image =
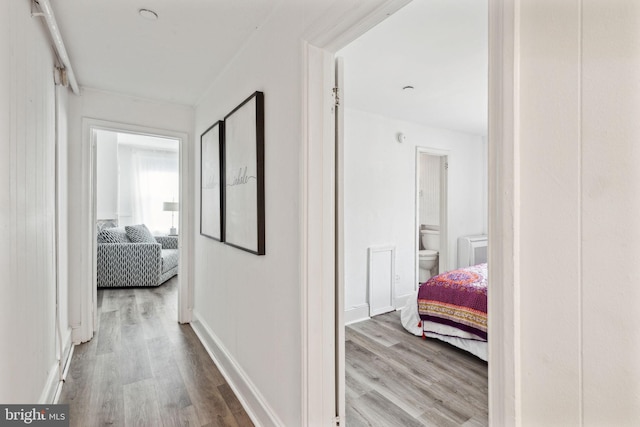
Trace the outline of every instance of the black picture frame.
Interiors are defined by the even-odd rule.
[[[200,234],[223,243],[225,234],[224,223],[224,169],[224,121],[218,121],[202,133],[200,144]]]
[[[258,255],[265,255],[265,198],[264,175],[265,166],[264,157],[264,93],[256,91],[239,105],[224,118],[225,140],[224,161],[225,165],[224,210],[224,222],[225,244]]]

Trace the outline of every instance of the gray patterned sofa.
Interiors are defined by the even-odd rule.
[[[174,276],[178,274],[178,238],[174,236],[152,236],[146,226],[140,225],[104,229],[99,232],[97,238],[97,284],[98,288],[115,287],[154,287],[160,285]]]

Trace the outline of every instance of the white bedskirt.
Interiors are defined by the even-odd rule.
[[[450,326],[438,324],[430,321],[426,321],[423,326],[428,331],[435,331],[433,332],[424,332],[425,337],[435,338],[448,343],[471,353],[485,361],[488,361],[488,346],[487,342],[475,339],[466,339],[452,335],[459,335],[460,331]],[[409,332],[417,336],[423,337],[423,327],[418,312],[418,306],[417,301],[418,291],[416,290],[407,300],[406,306],[401,309],[401,321],[404,328]]]

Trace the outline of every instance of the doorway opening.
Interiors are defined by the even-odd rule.
[[[187,160],[184,145],[188,136],[181,133],[132,125],[89,119],[83,119],[84,134],[88,144],[87,156],[89,189],[87,233],[86,247],[91,257],[86,269],[87,279],[82,289],[81,308],[81,342],[90,341],[98,327],[98,287],[116,287],[125,289],[139,286],[160,288],[165,281],[172,290],[171,295],[173,317],[180,323],[190,322],[191,291],[185,266],[188,243],[188,215],[184,214],[183,201],[186,197],[187,183],[185,177]],[[119,249],[115,247],[112,242],[120,243]]]
[[[337,52],[344,65],[344,88],[338,84],[340,114],[336,118],[338,131],[336,145],[337,241],[343,241],[336,259],[338,273],[336,299],[344,298],[344,312],[336,315],[337,336],[345,335],[344,352],[336,361],[345,365],[346,380],[337,379],[339,397],[344,383],[345,423],[373,423],[382,418],[387,425],[488,424],[488,370],[486,362],[467,349],[465,339],[476,339],[460,332],[461,343],[448,339],[453,330],[440,331],[447,339],[439,339],[430,321],[424,329],[418,315],[418,286],[431,277],[457,269],[457,240],[466,235],[487,234],[487,204],[486,155],[488,74],[488,2],[469,1],[462,4],[433,0],[412,2]],[[470,370],[464,379],[454,372]],[[453,372],[441,367],[455,365]],[[429,337],[426,342],[412,335]],[[433,383],[442,388],[433,393]],[[344,317],[347,330],[339,322]]]
[[[447,154],[432,149],[416,147],[416,218],[415,227],[417,231],[416,246],[416,287],[425,282],[431,277],[454,268],[449,261],[449,251],[450,243],[448,239],[448,171],[449,163]]]
[[[305,248],[301,258],[301,277],[304,285],[301,290],[303,329],[303,419],[311,423],[334,424],[344,419],[344,385],[340,380],[344,371],[344,349],[339,338],[344,331],[342,290],[340,257],[335,257],[343,245],[335,223],[342,211],[335,206],[342,202],[331,189],[335,182],[335,155],[340,146],[336,144],[334,107],[335,81],[334,61],[336,52],[408,4],[410,0],[384,0],[374,6],[360,10],[349,20],[330,15],[318,22],[304,44],[305,96],[303,119],[305,135],[303,147],[303,244]],[[518,25],[513,3],[489,0],[488,14],[489,70],[487,158],[487,188],[488,235],[491,243],[487,250],[492,292],[488,294],[489,340],[489,418],[492,425],[509,425],[516,422],[519,415],[518,362],[519,286],[516,250],[518,236],[517,139],[518,93],[516,36]],[[329,303],[321,306],[316,303],[321,300]],[[326,373],[337,373],[334,377]]]

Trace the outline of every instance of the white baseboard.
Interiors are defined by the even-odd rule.
[[[48,404],[56,402],[60,392],[63,383],[60,379],[60,371],[58,361],[55,361],[51,366],[49,370],[49,374],[42,392],[38,401],[39,404]],[[71,330],[69,330],[63,337],[63,349],[62,354],[63,368],[69,364],[72,355]]]
[[[366,320],[370,318],[369,313],[369,304],[365,303],[345,310],[344,317],[345,325],[351,324]]]
[[[229,385],[232,389],[241,403],[248,415],[256,426],[272,427],[280,427],[284,425],[247,375],[238,364],[213,332],[202,319],[198,312],[194,308],[193,313],[193,319],[191,326]]]
[[[66,380],[67,374],[70,368],[72,357],[74,352],[75,346],[72,341],[72,333],[73,332],[69,331],[65,344],[63,347],[63,363],[62,367],[63,371],[63,381],[59,382],[54,398],[53,403],[57,404],[64,384],[64,380]]]
[[[406,305],[408,298],[412,297],[415,293],[411,293],[400,296],[395,297],[395,304],[396,310],[401,310]]]
[[[49,369],[49,374],[47,379],[43,390],[38,401],[38,404],[47,404],[53,402],[55,397],[59,382],[59,378],[58,365],[57,361],[51,365]]]
[[[366,320],[370,318],[369,313],[369,304],[365,303],[345,310],[344,318],[345,320],[345,325],[347,325],[359,322]],[[412,297],[413,293],[397,296],[394,302],[396,310],[400,310],[406,305],[408,298]]]

